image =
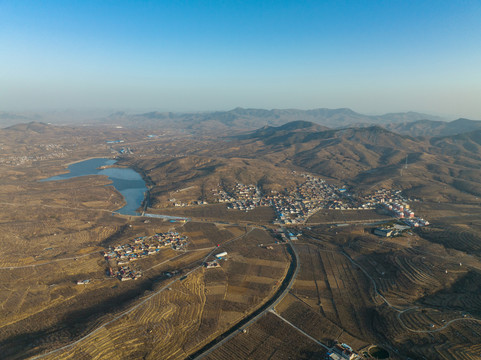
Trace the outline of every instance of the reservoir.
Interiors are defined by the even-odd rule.
[[[116,190],[122,194],[126,202],[125,206],[114,212],[125,215],[140,215],[136,210],[140,208],[145,197],[145,194],[148,190],[144,181],[139,173],[129,168],[117,168],[113,167],[105,168],[100,167],[115,165],[116,160],[105,158],[95,158],[68,165],[68,173],[41,180],[42,181],[52,181],[69,179],[81,176],[94,175],[101,175],[108,176]]]

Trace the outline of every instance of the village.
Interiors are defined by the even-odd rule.
[[[111,277],[117,277],[120,281],[135,280],[142,276],[141,270],[132,270],[128,265],[141,258],[158,254],[161,249],[168,247],[175,251],[184,250],[188,242],[188,238],[176,232],[171,231],[164,233],[157,233],[151,236],[134,237],[133,242],[111,247],[104,253],[104,257],[107,262],[109,267],[107,275]],[[116,272],[112,269],[116,267]]]
[[[317,177],[307,174],[299,174],[306,180],[291,191],[279,192],[273,191],[269,194],[263,195],[257,186],[252,184],[246,185],[237,183],[232,191],[228,192],[219,187],[211,191],[219,203],[228,203],[227,208],[242,211],[250,211],[260,206],[273,206],[276,214],[275,224],[284,225],[303,224],[309,216],[322,209],[343,210],[371,210],[379,208],[383,208],[410,227],[428,226],[429,222],[421,218],[415,217],[413,211],[408,204],[411,200],[403,196],[401,190],[380,188],[371,194],[354,196],[344,187],[337,187]]]

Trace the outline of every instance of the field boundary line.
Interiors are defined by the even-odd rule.
[[[284,318],[273,309],[270,309],[269,311],[283,321],[289,325],[294,328],[299,332],[327,350],[331,350],[333,348],[329,348],[329,347],[313,337]]]
[[[162,292],[167,289],[174,283],[180,281],[180,277],[171,281],[160,289],[147,297],[129,309],[126,310],[107,322],[101,325],[79,339],[71,343],[56,349],[43,354],[38,355],[31,358],[31,360],[40,359],[45,357],[70,348],[78,344],[84,340],[89,338],[105,327],[125,316],[129,314]],[[252,228],[245,233],[227,241],[219,247],[216,247],[210,252],[207,255],[202,261],[203,264],[207,259],[210,256],[218,249],[224,245],[248,235],[248,234],[256,228]],[[201,264],[188,272],[181,277],[187,276],[200,269],[203,265]]]
[[[10,266],[0,267],[0,270],[10,269],[11,270],[15,269],[28,268],[46,265],[61,261],[78,259],[79,258],[103,252],[105,250],[99,250],[97,251],[85,254],[74,256],[73,256],[66,258],[54,259],[47,262],[37,264],[33,264],[18,266]]]

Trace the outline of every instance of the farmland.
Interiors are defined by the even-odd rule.
[[[406,186],[412,177],[382,182],[382,191],[375,182],[360,187],[368,207],[357,206],[355,183],[341,190],[341,182],[308,174],[278,152],[251,158],[238,158],[241,151],[246,157],[252,148],[231,148],[216,141],[192,139],[187,135],[147,138],[145,131],[111,130],[64,130],[69,142],[48,126],[40,132],[1,138],[10,157],[0,164],[0,226],[2,251],[0,255],[0,350],[5,358],[86,359],[186,359],[257,312],[263,311],[257,319],[204,357],[211,360],[226,358],[317,359],[338,343],[346,343],[361,355],[375,345],[388,351],[392,359],[473,359],[479,355],[481,330],[481,211],[475,197],[453,191],[454,196],[467,200],[463,203],[405,200],[412,210],[432,222],[430,226],[403,229],[396,237],[378,237],[372,232],[379,224],[406,224],[394,218],[385,205],[371,203],[389,198],[404,199],[404,192],[422,197],[422,186],[405,192],[394,188],[395,183]],[[57,182],[38,182],[45,177],[65,172],[66,163],[94,156],[117,157],[125,146],[132,151],[119,157],[117,165],[138,169],[149,187],[148,214],[173,215],[173,219],[113,214],[126,201],[104,176],[85,176]],[[294,262],[288,252],[288,238],[299,257],[292,287],[270,308]],[[141,276],[111,276],[110,269],[122,266]],[[216,202],[222,191],[236,199],[237,205]],[[176,234],[174,245],[167,241],[157,244],[160,234]],[[106,253],[129,263],[118,266]],[[107,144],[105,139],[121,138],[125,142]],[[450,188],[442,188],[447,200]],[[13,140],[24,144],[15,148]],[[55,140],[58,146],[46,146]]]
[[[277,283],[283,278],[288,264],[285,252],[281,248],[271,253],[271,258],[266,258],[267,251],[260,248],[256,255],[257,261],[244,258],[245,252],[262,241],[268,240],[268,235],[261,230],[255,230],[238,240],[233,242],[226,247],[230,255],[229,259],[218,269],[193,268],[185,279],[171,282],[148,295],[130,310],[119,315],[85,336],[71,346],[48,355],[46,358],[69,358],[76,359],[85,356],[96,358],[108,357],[114,359],[143,357],[144,356],[178,358],[183,358],[200,345],[239,320],[258,306],[275,291]],[[162,336],[162,342],[152,341]]]
[[[302,335],[292,330],[292,328],[274,315],[267,314],[245,332],[240,333],[222,347],[205,357],[205,359],[212,360],[231,359],[235,360],[246,359],[287,359],[291,358],[307,360],[310,359],[318,359],[325,353],[325,349]]]

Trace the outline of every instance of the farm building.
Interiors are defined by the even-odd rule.
[[[377,228],[374,230],[374,234],[380,236],[385,237],[389,237],[393,235],[393,230],[391,229],[381,228]]]
[[[222,252],[216,255],[214,256],[219,259],[225,257],[227,254],[227,252]]]
[[[220,267],[220,265],[217,260],[212,260],[214,261],[207,262],[203,265],[208,269],[213,268]]]
[[[359,355],[358,355],[351,350],[353,349],[344,344],[341,345],[337,344],[336,346],[332,348],[333,349],[326,354],[326,359],[329,360],[356,360],[360,359]]]

